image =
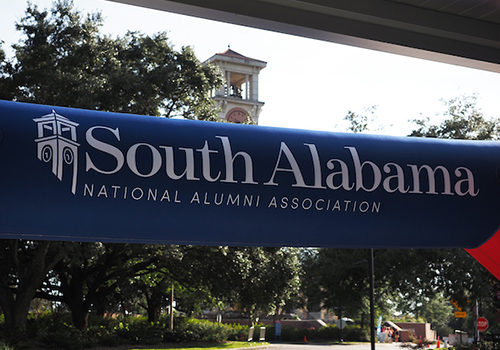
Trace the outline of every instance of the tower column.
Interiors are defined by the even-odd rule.
[[[252,99],[250,93],[250,87],[249,76],[247,73],[245,76],[245,99]]]
[[[251,89],[250,95],[250,99],[254,100],[258,100],[258,76],[257,74],[253,74],[251,77],[250,87]]]

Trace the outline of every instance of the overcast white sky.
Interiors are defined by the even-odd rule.
[[[74,0],[77,9],[85,13],[101,11],[106,21],[102,32],[113,36],[122,35],[128,30],[139,31],[150,35],[160,31],[166,31],[174,47],[192,46],[199,59],[203,61],[216,53],[225,51],[228,47],[246,56],[268,62],[267,68],[260,72],[259,99],[265,103],[260,119],[261,125],[332,131],[344,131],[345,125],[342,120],[349,110],[361,113],[366,107],[377,105],[377,122],[384,126],[383,134],[394,135],[407,135],[413,127],[406,121],[424,116],[433,116],[445,108],[439,99],[450,99],[459,95],[477,93],[479,97],[479,105],[488,117],[500,117],[498,92],[500,84],[500,74],[454,66],[298,37],[152,10],[100,0]],[[4,41],[3,47],[10,56],[9,46],[21,38],[14,25],[24,14],[27,2],[20,0],[2,0],[2,20],[0,24],[0,39]],[[52,0],[32,0],[42,8],[51,7]]]

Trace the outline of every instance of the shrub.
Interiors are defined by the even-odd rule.
[[[59,327],[50,331],[45,334],[41,334],[40,341],[50,346],[50,348],[57,349],[65,349],[70,350],[77,349],[81,349],[85,346],[82,340],[82,336],[80,331],[71,326],[66,324]]]
[[[229,336],[228,335],[228,340],[233,341],[246,341],[248,336],[248,334],[250,327],[245,325],[235,324],[233,324],[229,326],[231,326],[231,330],[232,330]]]
[[[287,342],[303,342],[306,337],[309,341],[310,340],[316,339],[317,331],[313,329],[298,328],[294,327],[282,326],[281,331],[281,340]],[[267,327],[266,332],[266,337],[270,337],[272,336],[274,340],[275,328],[273,327]]]
[[[220,342],[225,341],[229,338],[236,338],[242,332],[244,328],[240,326],[238,327],[233,327],[230,325],[220,324],[205,320],[189,319],[177,322],[177,327],[174,328],[174,331],[178,332],[177,338],[179,338],[183,341],[193,341],[216,342]],[[167,336],[172,337],[170,333]]]
[[[15,349],[9,346],[9,345],[2,341],[0,341],[0,350],[13,350]]]
[[[357,325],[348,325],[343,329],[342,334],[344,341],[361,342],[365,342],[369,341],[370,338],[368,329]]]
[[[219,324],[204,320],[188,319],[176,319],[174,331],[168,328],[166,318],[154,323],[149,323],[145,317],[128,317],[117,319],[107,319],[97,318],[92,320],[90,328],[83,330],[79,330],[72,326],[70,314],[62,314],[53,313],[29,319],[26,331],[27,336],[22,336],[33,341],[41,342],[52,349],[62,349],[73,350],[99,346],[116,346],[130,344],[154,345],[164,342],[222,342],[228,340],[246,340],[248,333],[249,326]],[[7,339],[7,335],[0,334],[0,338]],[[0,350],[5,350],[1,346]]]
[[[340,328],[336,327],[338,326],[334,324],[332,325],[327,325],[323,327],[322,327],[318,330],[317,335],[318,339],[325,340],[338,340],[340,337]]]
[[[500,343],[496,342],[486,341],[482,341],[476,344],[472,343],[461,343],[456,345],[455,348],[457,350],[500,350]]]
[[[128,343],[135,344],[140,344],[153,345],[161,343],[163,340],[164,325],[158,322],[156,323],[149,323],[144,319],[132,319],[130,320],[124,320],[114,327],[114,331],[117,336],[128,341]]]
[[[439,325],[435,327],[435,330],[438,336],[442,337],[440,338],[446,337],[450,334],[454,334],[454,330],[450,327],[446,325]]]

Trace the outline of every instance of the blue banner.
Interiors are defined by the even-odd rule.
[[[377,327],[376,331],[377,337],[380,337],[381,332],[382,316],[379,316],[378,321]]]
[[[479,246],[499,229],[500,187],[498,173],[500,162],[500,143],[485,141],[460,141],[320,132],[140,116],[0,101],[0,238],[188,244],[229,245],[407,248],[449,247],[472,248]]]

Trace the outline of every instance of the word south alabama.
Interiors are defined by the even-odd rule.
[[[200,181],[275,187],[288,186],[294,188],[325,190],[356,191],[372,192],[382,188],[386,193],[477,196],[480,190],[475,187],[473,171],[463,166],[450,169],[442,165],[432,167],[425,164],[400,164],[393,162],[378,164],[368,159],[364,159],[355,146],[340,146],[336,157],[322,160],[316,144],[304,143],[293,148],[284,142],[277,143],[276,151],[268,150],[265,155],[254,158],[249,151],[233,149],[230,138],[226,136],[216,136],[211,140],[204,140],[203,147],[195,148],[154,145],[143,142],[134,144],[124,151],[115,146],[120,139],[119,128],[114,129],[102,126],[95,126],[87,130],[86,139],[92,149],[86,152],[86,171],[109,175],[128,170],[140,178],[164,176],[166,181],[186,180],[191,181]],[[98,129],[103,129],[114,136],[117,142],[110,144],[98,139],[93,133]],[[106,159],[105,165],[113,164],[112,168],[104,168],[96,161],[98,157]],[[269,164],[266,169],[258,168],[261,163]],[[145,158],[149,159],[148,164],[138,164]],[[266,157],[264,163],[260,157]],[[108,161],[111,156],[115,161]]]

